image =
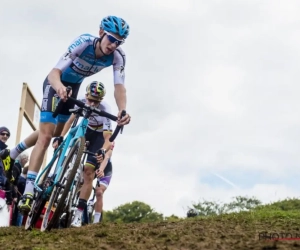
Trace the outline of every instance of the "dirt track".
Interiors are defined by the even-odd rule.
[[[273,233],[287,232],[293,234],[299,233],[299,224],[300,220],[294,220],[278,219],[274,220],[266,219],[258,221],[252,218],[227,218],[226,216],[212,219],[194,220],[189,221],[133,224],[102,224],[85,226],[79,229],[62,229],[44,233],[36,230],[32,231],[26,231],[22,228],[0,228],[0,249],[47,250],[58,250],[71,249],[75,250],[94,249],[103,249],[110,250],[115,249],[150,250],[159,249],[172,250],[179,249],[183,250],[194,249],[233,249],[237,250],[254,249],[300,249],[300,241],[293,240],[276,242],[259,239],[259,232],[266,231]]]

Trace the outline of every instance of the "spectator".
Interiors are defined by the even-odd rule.
[[[12,174],[14,179],[14,185],[17,186],[18,182],[18,180],[22,172],[22,170],[29,160],[29,157],[27,152],[24,152],[20,154],[16,159],[12,170]]]
[[[12,164],[11,159],[9,156],[9,151],[3,150],[7,148],[7,147],[6,143],[10,136],[10,132],[8,128],[6,127],[0,127],[0,149],[3,153],[2,152],[0,159],[0,188],[6,191],[6,201],[8,205],[12,205],[12,197],[11,186],[10,181],[14,181],[12,179]]]
[[[13,184],[12,189],[12,195],[16,205],[19,201],[24,191],[24,189],[22,192],[22,187],[18,186],[23,184],[23,181],[26,184],[23,179],[25,173],[26,176],[28,169],[28,167],[26,167],[25,172],[22,173],[22,167],[24,171],[24,165],[28,162],[28,154],[27,152],[23,152],[16,158],[15,163],[12,170],[12,175],[14,180],[12,184]],[[17,205],[14,208],[13,218],[12,221],[12,225],[18,226],[18,218],[20,213],[19,212]],[[19,185],[19,181],[20,179],[20,183]]]

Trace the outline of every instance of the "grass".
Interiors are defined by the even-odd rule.
[[[134,223],[106,223],[94,225],[90,225],[77,229],[61,229],[43,233],[37,230],[30,231],[26,231],[22,228],[11,227],[9,228],[0,228],[0,249],[27,250],[57,250],[72,249],[76,250],[93,249],[102,249],[109,250],[116,249],[121,250],[157,249],[172,250],[179,249],[183,250],[192,249],[233,249],[237,250],[242,249],[260,249],[264,250],[271,249],[300,249],[300,241],[295,240],[277,241],[270,241],[270,237],[278,235],[282,238],[300,235],[300,212],[296,209],[288,211],[268,206],[264,206],[257,208],[250,212],[245,212],[226,214],[215,216],[182,219],[172,222]]]

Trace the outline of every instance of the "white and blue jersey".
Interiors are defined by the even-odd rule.
[[[72,97],[76,99],[81,84],[86,77],[93,75],[99,72],[103,69],[112,66],[113,72],[114,84],[124,84],[125,80],[125,67],[126,59],[125,54],[121,48],[119,47],[109,55],[105,55],[99,58],[96,57],[96,51],[95,53],[96,46],[100,46],[100,38],[87,34],[83,34],[76,38],[72,42],[68,47],[67,52],[66,51],[53,68],[61,70],[61,82],[66,86],[72,86]],[[70,116],[69,110],[74,107],[74,103],[66,103],[56,118],[51,117],[56,107],[56,104],[59,98],[55,91],[50,84],[47,76],[43,85],[43,98],[41,108],[40,123],[48,122],[56,124],[58,122],[65,123]]]
[[[112,54],[103,56],[100,58],[96,59],[95,49],[96,45],[99,40],[99,38],[88,34],[84,34],[76,38],[70,45],[67,52],[62,56],[54,68],[58,69],[62,71],[61,80],[64,82],[73,83],[77,84],[82,82],[84,78],[90,76],[99,72],[103,69],[112,65],[114,74],[114,84],[124,84],[125,72],[124,73],[125,61],[125,55],[121,48],[117,48]]]

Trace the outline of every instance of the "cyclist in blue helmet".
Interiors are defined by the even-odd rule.
[[[43,85],[43,98],[41,104],[41,109],[39,131],[35,131],[28,137],[9,152],[12,162],[22,152],[30,147],[34,146],[31,155],[24,194],[19,203],[20,209],[26,214],[31,208],[34,190],[34,183],[43,161],[45,153],[53,137],[58,137],[61,133],[64,126],[70,116],[69,110],[74,108],[74,104],[68,101],[61,110],[56,118],[52,117],[56,104],[59,99],[66,102],[67,98],[66,86],[71,86],[72,90],[69,95],[76,99],[82,82],[88,77],[98,73],[103,69],[112,66],[114,87],[114,95],[118,109],[119,125],[127,125],[130,121],[130,115],[128,113],[122,119],[120,115],[122,110],[126,110],[125,66],[126,62],[126,56],[120,45],[124,43],[129,34],[129,26],[125,20],[119,17],[113,16],[108,16],[102,19],[99,29],[99,37],[88,34],[83,34],[77,37],[70,43],[65,52],[60,58],[57,63],[51,70],[45,79]]]
[[[106,35],[107,35],[108,41],[112,43],[115,43],[117,47],[126,41],[124,40],[128,37],[130,29],[128,24],[121,18],[119,18],[115,16],[108,16],[104,18],[103,18],[100,24],[100,29],[99,34],[102,38]],[[105,54],[107,54],[102,51],[101,44],[100,46],[100,50]]]

